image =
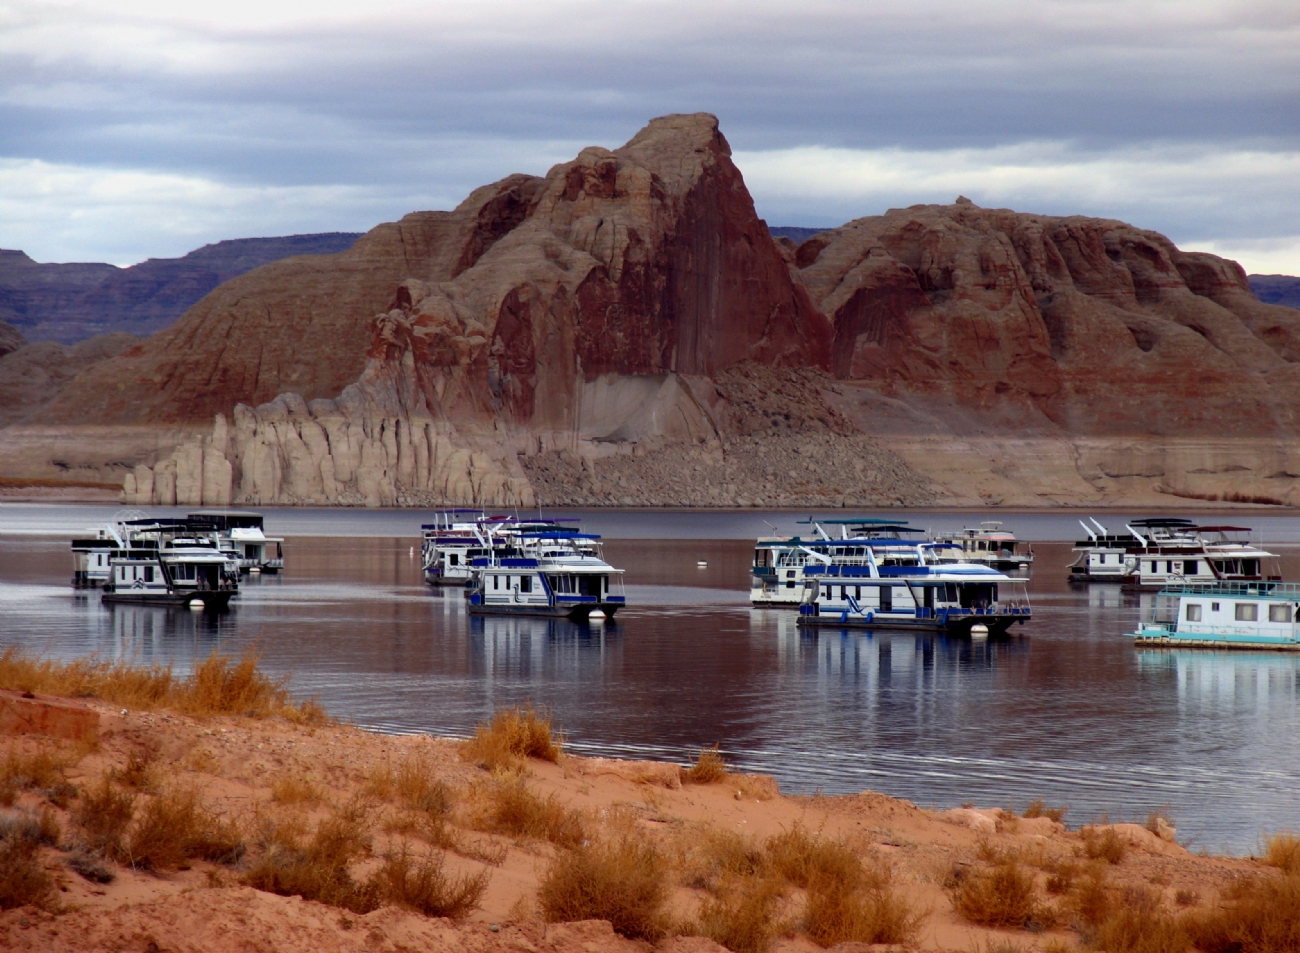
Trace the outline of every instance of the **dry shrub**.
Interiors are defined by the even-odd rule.
[[[1125,902],[1100,924],[1093,940],[1094,946],[1109,953],[1185,953],[1190,945],[1190,938],[1181,921],[1164,910],[1154,898],[1144,891],[1130,891],[1125,898]]]
[[[1052,807],[1047,806],[1044,800],[1037,799],[1030,802],[1022,816],[1028,819],[1046,817],[1057,823],[1061,823],[1068,810],[1068,806]]]
[[[529,837],[547,840],[563,847],[575,847],[583,841],[586,831],[581,815],[564,807],[554,794],[543,797],[531,791],[523,780],[502,778],[494,781],[488,789],[486,809],[476,819],[479,829],[515,837]]]
[[[1270,837],[1267,842],[1264,863],[1277,868],[1288,874],[1300,874],[1300,838],[1295,833],[1287,831],[1278,833]]]
[[[66,862],[69,868],[84,878],[92,882],[103,884],[111,883],[115,878],[115,873],[95,856],[84,852],[78,851],[69,855]]]
[[[1123,861],[1128,851],[1128,844],[1119,835],[1113,827],[1106,827],[1099,832],[1097,828],[1085,827],[1082,832],[1085,853],[1088,858],[1103,860],[1112,865],[1117,865]]]
[[[126,843],[125,859],[133,866],[155,871],[169,871],[183,867],[189,859],[199,859],[222,863],[236,863],[243,855],[245,846],[237,828],[214,817],[203,808],[197,792],[191,789],[179,788],[151,800],[144,806]]]
[[[443,816],[450,813],[453,805],[452,793],[446,782],[436,777],[434,766],[424,755],[416,755],[404,761],[399,767],[394,780],[394,789],[404,802],[408,809],[434,816]]]
[[[1096,864],[1087,871],[1086,876],[1075,885],[1069,900],[1069,905],[1081,925],[1089,931],[1094,931],[1114,913],[1115,903],[1112,891],[1107,882],[1105,867]]]
[[[243,883],[257,889],[285,896],[297,896],[360,913],[366,913],[378,908],[381,893],[376,882],[358,883],[351,877],[349,866],[369,853],[370,840],[363,822],[368,806],[363,800],[355,800],[319,823],[310,843],[304,849],[297,846],[293,831],[269,831],[273,838],[267,850],[243,877]]]
[[[1069,862],[1062,861],[1046,865],[1044,869],[1048,875],[1046,879],[1045,887],[1048,893],[1055,896],[1065,894],[1071,890],[1080,871],[1078,866]]]
[[[64,806],[77,794],[77,789],[66,781],[65,773],[69,760],[60,753],[41,748],[30,754],[24,754],[15,746],[8,751],[4,762],[0,766],[0,805],[12,805],[20,791],[37,791],[57,805]]]
[[[85,791],[72,812],[73,821],[80,830],[82,839],[88,849],[107,858],[117,858],[125,855],[125,837],[134,816],[136,797],[131,794],[119,791],[110,784],[108,776],[104,776],[97,789]]]
[[[828,947],[844,942],[854,941],[871,944],[894,944],[909,945],[914,942],[926,915],[890,887],[886,869],[880,868],[858,883],[816,878],[808,888],[805,927],[810,937],[821,946]]]
[[[405,844],[400,851],[387,857],[383,866],[375,875],[374,880],[378,892],[388,901],[429,916],[461,919],[478,908],[489,881],[489,874],[485,871],[450,878],[445,872],[443,857],[430,853],[418,859],[411,856]]]
[[[524,708],[501,709],[496,712],[491,722],[477,727],[472,738],[463,743],[461,750],[462,757],[488,770],[514,766],[518,758],[534,758],[558,763],[562,756],[562,738],[557,738],[553,728],[552,717],[549,712],[538,712],[528,702]]]
[[[1189,915],[1188,928],[1196,947],[1204,953],[1293,953],[1300,948],[1300,876],[1275,876],[1250,877],[1236,883],[1226,893],[1225,902],[1215,909],[1200,915]]]
[[[654,941],[665,933],[664,906],[670,894],[666,865],[660,853],[652,843],[631,833],[562,851],[555,857],[544,873],[538,888],[538,901],[544,918],[552,923],[596,919],[609,920],[614,930],[624,936]]]
[[[824,839],[813,835],[796,823],[792,828],[770,838],[766,845],[766,854],[772,871],[800,888],[808,889],[811,883],[820,879],[855,881],[862,878],[862,865],[856,852],[844,841]]]
[[[246,653],[238,662],[214,653],[187,678],[177,679],[168,667],[134,665],[126,661],[111,662],[93,658],[64,662],[35,658],[13,647],[0,654],[0,687],[74,697],[96,697],[109,702],[142,709],[169,707],[198,717],[221,714],[263,716],[278,715],[299,723],[322,723],[328,718],[315,700],[293,703],[284,680],[270,679],[258,670],[258,656]]]
[[[26,905],[45,907],[53,903],[54,891],[54,881],[41,864],[39,856],[40,840],[30,835],[30,831],[15,826],[0,837],[0,911],[12,909]]]
[[[131,752],[123,768],[110,770],[109,776],[118,782],[141,791],[152,792],[158,788],[158,773],[155,765],[156,753],[147,749],[141,752]]]
[[[684,783],[699,784],[709,784],[721,782],[727,778],[726,764],[716,745],[715,746],[701,750],[694,765],[688,769],[683,769],[681,773],[681,779]]]
[[[1188,888],[1181,888],[1175,891],[1175,901],[1178,906],[1183,907],[1189,907],[1199,905],[1201,899],[1198,891]]]
[[[699,912],[698,929],[700,934],[713,940],[734,953],[765,953],[771,946],[779,930],[776,915],[776,903],[780,896],[780,883],[771,879],[760,879],[750,877],[717,896],[706,899]]]
[[[986,869],[970,871],[961,878],[954,891],[953,903],[957,913],[966,920],[981,925],[993,927],[1022,927],[1040,912],[1032,873],[1022,868],[1015,858],[1008,858]]]
[[[1170,805],[1166,804],[1154,811],[1149,812],[1144,826],[1147,831],[1159,837],[1164,837],[1162,832],[1175,829]]]
[[[768,867],[766,850],[744,835],[731,831],[706,828],[684,832],[685,844],[682,861],[683,881],[686,885],[715,891],[725,879],[761,877]]]
[[[292,805],[297,804],[314,804],[320,802],[323,798],[322,792],[307,779],[288,775],[272,778],[271,789],[272,800],[282,804]]]

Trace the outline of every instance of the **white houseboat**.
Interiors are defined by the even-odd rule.
[[[567,617],[576,621],[586,621],[592,617],[611,618],[626,602],[622,583],[623,570],[612,567],[602,558],[598,536],[554,530],[518,534],[518,554],[504,555],[496,551],[472,560],[473,579],[468,595],[468,609],[471,614],[533,615]]]
[[[934,541],[952,546],[947,556],[950,561],[983,564],[1002,571],[1027,571],[1032,568],[1033,558],[1032,548],[1027,542],[1019,541],[1012,532],[1002,529],[1003,524],[999,521],[983,521],[978,528],[965,528],[960,533],[937,536]]]
[[[74,569],[72,581],[74,588],[100,588],[112,582],[112,561],[116,559],[154,558],[160,548],[170,540],[179,536],[201,537],[211,540],[224,552],[227,548],[220,543],[215,532],[196,532],[188,519],[147,517],[132,512],[118,517],[115,521],[97,529],[93,537],[78,538],[71,541]],[[238,561],[234,552],[225,552],[229,564],[224,568],[228,575],[238,575]]]
[[[211,538],[177,536],[165,540],[154,551],[136,550],[111,559],[111,577],[103,590],[103,601],[109,603],[135,603],[178,606],[196,604],[207,610],[225,609],[238,589],[237,576],[233,580],[228,570],[228,560]]]
[[[919,629],[969,635],[973,632],[1002,636],[1013,625],[1030,621],[1031,611],[1025,578],[1013,578],[982,564],[941,562],[921,545],[922,565],[880,566],[869,560],[867,565],[826,565],[806,570],[803,599],[799,609],[798,625],[850,628],[896,628]]]
[[[1195,544],[1196,525],[1190,520],[1178,518],[1160,518],[1136,520],[1131,523],[1126,533],[1114,533],[1094,518],[1090,517],[1091,527],[1080,519],[1080,523],[1088,538],[1075,542],[1072,551],[1078,554],[1069,568],[1069,579],[1074,582],[1124,582],[1127,574],[1126,561],[1129,554],[1145,547],[1187,543]]]
[[[577,520],[521,519],[515,516],[501,515],[487,516],[482,510],[439,510],[435,522],[422,525],[422,566],[426,584],[435,585],[468,586],[473,582],[473,563],[474,559],[519,555],[521,534],[557,531],[576,531],[569,525]]]
[[[1171,584],[1193,585],[1232,582],[1280,581],[1279,556],[1254,546],[1247,541],[1249,528],[1226,526],[1197,526],[1187,536],[1166,540],[1144,537],[1138,531],[1139,545],[1126,554],[1124,584],[1136,588],[1152,589]]]
[[[1133,637],[1137,646],[1300,651],[1300,584],[1262,581],[1251,583],[1221,583],[1214,585],[1192,585],[1168,586],[1157,593],[1148,618],[1142,622]]]
[[[219,548],[236,558],[240,573],[279,573],[284,569],[283,538],[265,536],[264,517],[261,513],[238,511],[199,511],[187,515],[186,526],[193,533],[211,536],[217,541]]]
[[[864,566],[868,563],[867,548],[869,543],[874,549],[873,558],[881,565],[915,564],[918,560],[918,540],[905,537],[920,534],[921,530],[910,527],[903,521],[866,518],[801,521],[801,525],[812,525],[813,531],[811,536],[772,536],[757,539],[751,571],[750,603],[757,607],[797,608],[802,603],[804,574],[807,567],[835,564]],[[825,530],[827,526],[838,529],[838,538],[833,537]]]

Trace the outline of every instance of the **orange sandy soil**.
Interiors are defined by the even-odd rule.
[[[110,864],[117,877],[108,885],[92,883],[68,869],[64,850],[43,847],[42,861],[59,884],[53,911],[26,907],[0,913],[0,950],[136,951],[140,953],[266,951],[289,953],[426,950],[585,953],[652,948],[650,944],[617,937],[605,921],[547,925],[540,917],[534,890],[554,849],[549,843],[473,832],[455,813],[459,846],[473,854],[503,853],[478,910],[459,923],[388,906],[365,915],[240,886],[240,869],[195,861],[191,868],[159,875]],[[678,766],[564,756],[559,765],[531,759],[523,770],[529,787],[554,795],[598,826],[621,805],[647,834],[666,843],[698,839],[708,827],[762,839],[798,824],[827,837],[847,838],[893,865],[895,889],[928,911],[915,946],[925,950],[991,951],[1011,942],[1018,951],[1075,948],[1078,935],[1063,928],[1040,933],[983,929],[958,918],[947,888],[956,866],[980,864],[990,848],[1019,850],[1031,857],[1081,858],[1083,838],[1048,818],[1016,819],[996,809],[932,812],[873,792],[834,797],[782,797],[769,777],[735,775],[710,785],[680,784]],[[310,823],[359,793],[382,770],[419,754],[429,760],[463,805],[490,779],[488,773],[460,758],[458,742],[424,736],[385,736],[342,725],[302,726],[274,718],[217,717],[201,720],[169,713],[126,711],[90,701],[102,719],[98,745],[78,748],[34,735],[0,737],[0,746],[30,752],[41,746],[71,753],[67,779],[84,790],[132,756],[151,751],[161,784],[194,784],[210,810],[240,824],[254,853],[258,821],[296,813]],[[1155,890],[1173,909],[1176,890],[1194,891],[1205,904],[1242,873],[1264,869],[1254,860],[1196,856],[1136,825],[1120,824],[1115,829],[1132,845],[1121,863],[1107,868],[1111,883]],[[401,813],[396,801],[375,797],[368,811],[374,859],[403,836],[385,831],[385,822]],[[271,784],[291,776],[315,787],[324,800],[304,805],[274,801]],[[671,901],[677,921],[689,923],[705,894],[679,885]],[[654,948],[683,953],[723,949],[702,937],[674,936]],[[776,951],[819,950],[804,934],[789,933],[776,940]],[[485,863],[448,851],[448,871],[482,871]],[[7,812],[38,811],[46,802],[29,790]],[[57,810],[67,846],[76,842],[76,830],[67,811]],[[865,949],[864,944],[841,944],[840,950]]]

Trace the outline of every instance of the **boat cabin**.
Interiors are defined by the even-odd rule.
[[[1264,581],[1256,583],[1223,583],[1201,586],[1191,585],[1169,586],[1158,592],[1147,617],[1134,635],[1136,645],[1159,647],[1227,648],[1300,650],[1300,584]]]

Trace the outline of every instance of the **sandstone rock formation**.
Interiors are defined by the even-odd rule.
[[[26,342],[22,334],[14,327],[0,320],[0,356],[16,350]]]
[[[86,340],[70,347],[50,341],[23,344],[10,352],[0,355],[0,428],[18,422],[53,400],[64,385],[90,366],[121,353],[132,345],[139,343],[139,339],[123,331]]]
[[[21,460],[24,470],[126,475],[124,497],[132,503],[555,504],[651,505],[1152,504],[1188,501],[1300,502],[1300,311],[1259,302],[1238,265],[1211,255],[1182,252],[1163,236],[1116,221],[983,209],[970,202],[896,209],[809,236],[801,229],[773,238],[755,210],[713,116],[658,118],[617,151],[592,147],[541,176],[515,175],[475,191],[453,212],[419,212],[372,230],[345,253],[277,262],[224,283],[168,330],[85,369],[52,400],[0,433],[0,461]]]
[[[191,306],[223,282],[262,265],[291,256],[329,254],[345,250],[360,236],[355,233],[323,233],[280,237],[227,240],[203,247],[177,259],[152,259],[123,269],[106,263],[49,264],[35,262],[23,252],[0,249],[0,317],[20,328],[29,340],[72,344],[94,336],[123,331],[142,337],[169,326]]]

